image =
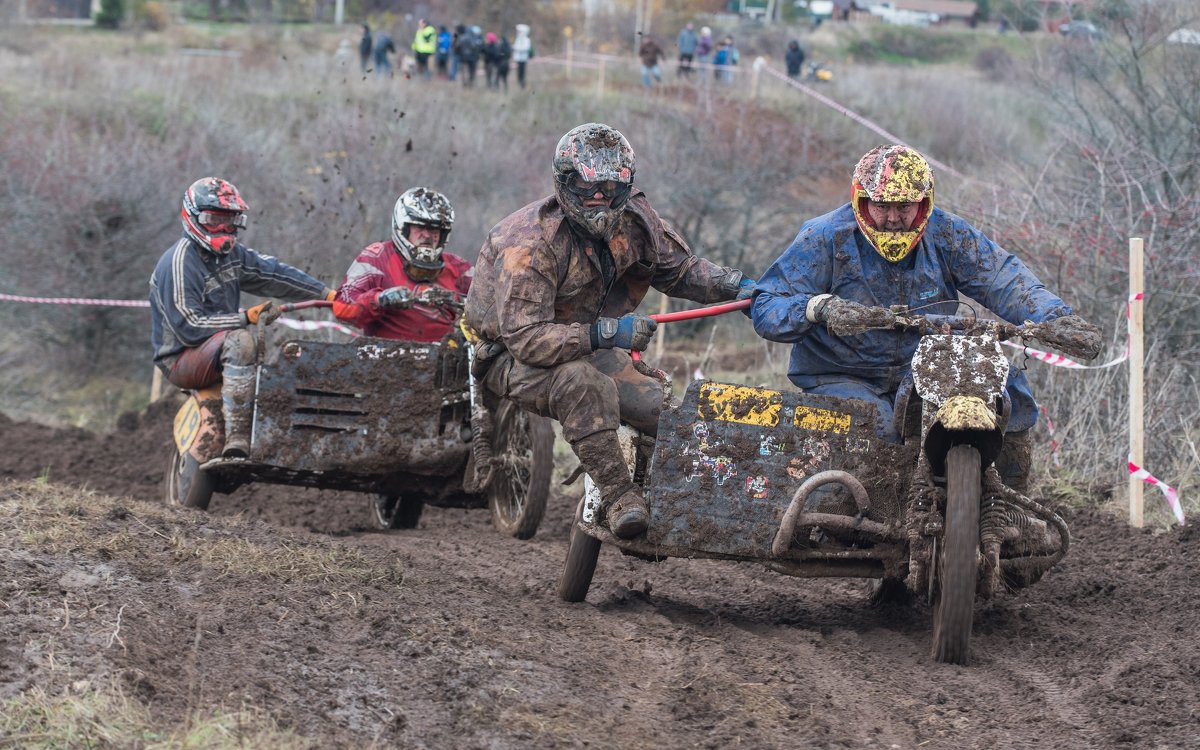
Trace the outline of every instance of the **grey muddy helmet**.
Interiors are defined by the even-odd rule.
[[[608,239],[614,234],[631,192],[635,165],[634,151],[625,137],[612,127],[599,123],[587,123],[571,129],[559,140],[553,161],[556,197],[568,220],[588,234]],[[602,191],[610,200],[607,206],[588,208],[583,207],[583,200],[589,195],[589,190],[578,188],[581,182],[590,184],[603,183]]]

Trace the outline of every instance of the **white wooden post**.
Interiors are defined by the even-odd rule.
[[[340,26],[344,24],[344,18],[345,0],[336,0],[335,9],[335,25]]]
[[[1129,289],[1130,293],[1129,326],[1129,369],[1128,390],[1129,412],[1129,459],[1139,467],[1144,467],[1144,421],[1143,382],[1144,374],[1143,301],[1133,297],[1144,292],[1143,238],[1129,238]],[[1130,474],[1128,481],[1129,499],[1129,524],[1139,529],[1144,526],[1144,486],[1142,480]]]
[[[656,362],[661,362],[663,355],[665,346],[666,330],[667,326],[659,326],[654,337],[654,355]],[[665,314],[669,312],[669,297],[665,294],[661,294],[659,309],[659,314]]]
[[[162,372],[159,367],[153,365],[152,382],[150,393],[150,403],[154,403],[162,397],[163,383],[163,377]]]
[[[598,73],[597,96],[602,97],[604,93],[605,81],[606,61],[604,57],[599,59]]]

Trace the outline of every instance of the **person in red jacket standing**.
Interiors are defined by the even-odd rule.
[[[451,331],[473,278],[473,268],[468,261],[444,250],[454,219],[454,210],[445,195],[424,187],[408,189],[399,197],[392,211],[392,240],[369,245],[354,259],[337,294],[336,315],[373,337],[424,342],[438,342]]]

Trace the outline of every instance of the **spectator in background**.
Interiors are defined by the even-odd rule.
[[[500,89],[502,85],[505,94],[508,90],[507,85],[507,77],[511,67],[510,63],[512,55],[511,46],[506,37],[502,34],[497,44],[495,65],[496,83],[495,88]]]
[[[716,79],[725,83],[732,83],[733,79],[732,67],[737,65],[740,55],[734,44],[732,36],[726,34],[713,56],[714,74]]]
[[[460,59],[457,52],[459,45],[459,41],[466,33],[466,27],[462,24],[456,24],[455,29],[452,35],[450,50],[450,63],[449,80],[452,81],[456,80],[460,65]]]
[[[688,23],[678,36],[676,42],[679,52],[679,65],[677,75],[682,76],[689,75],[693,69],[692,65],[698,45],[699,40],[692,23]]]
[[[654,38],[648,34],[643,36],[638,52],[642,65],[642,78],[644,86],[648,89],[652,88],[651,77],[660,84],[662,80],[659,60],[664,57],[663,51]]]
[[[481,30],[478,26],[471,26],[463,31],[460,35],[455,46],[455,51],[462,67],[466,67],[462,78],[464,87],[473,87],[483,42],[480,36]]]
[[[437,44],[435,57],[437,75],[444,77],[448,77],[448,67],[452,42],[452,36],[446,25],[440,25],[437,40]]]
[[[695,52],[696,61],[703,65],[708,64],[714,47],[711,30],[708,26],[701,27],[699,38]]]
[[[797,40],[791,40],[788,44],[785,56],[785,60],[788,78],[799,79],[805,57],[804,52],[799,45]]]
[[[389,35],[383,32],[379,32],[375,36],[374,53],[373,51],[375,70],[378,76],[390,76],[392,71],[392,65],[388,55],[395,53],[396,49],[393,41]]]
[[[418,30],[411,45],[414,55],[418,74],[425,79],[431,78],[431,72],[429,66],[429,60],[435,53],[437,49],[437,32],[434,26],[421,18],[418,22]]]
[[[493,32],[488,31],[484,38],[484,44],[481,51],[481,55],[484,63],[486,84],[488,89],[497,88],[497,67],[499,56],[499,44],[497,35]]]
[[[368,72],[373,48],[373,40],[370,28],[368,24],[362,24],[363,33],[359,43],[359,51],[362,73]]]
[[[530,35],[530,27],[525,24],[516,24],[516,36],[512,44],[512,58],[517,67],[517,79],[520,87],[524,90],[526,83],[526,67],[528,60],[534,56],[534,50]]]

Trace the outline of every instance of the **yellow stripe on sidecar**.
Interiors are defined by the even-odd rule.
[[[698,399],[698,414],[702,419],[731,422],[764,427],[774,427],[778,426],[782,409],[782,392],[746,386],[737,386],[714,383],[706,383],[701,386]]]
[[[852,419],[851,414],[813,407],[798,406],[795,411],[794,423],[797,428],[816,432],[829,432],[844,434],[849,431]]]

